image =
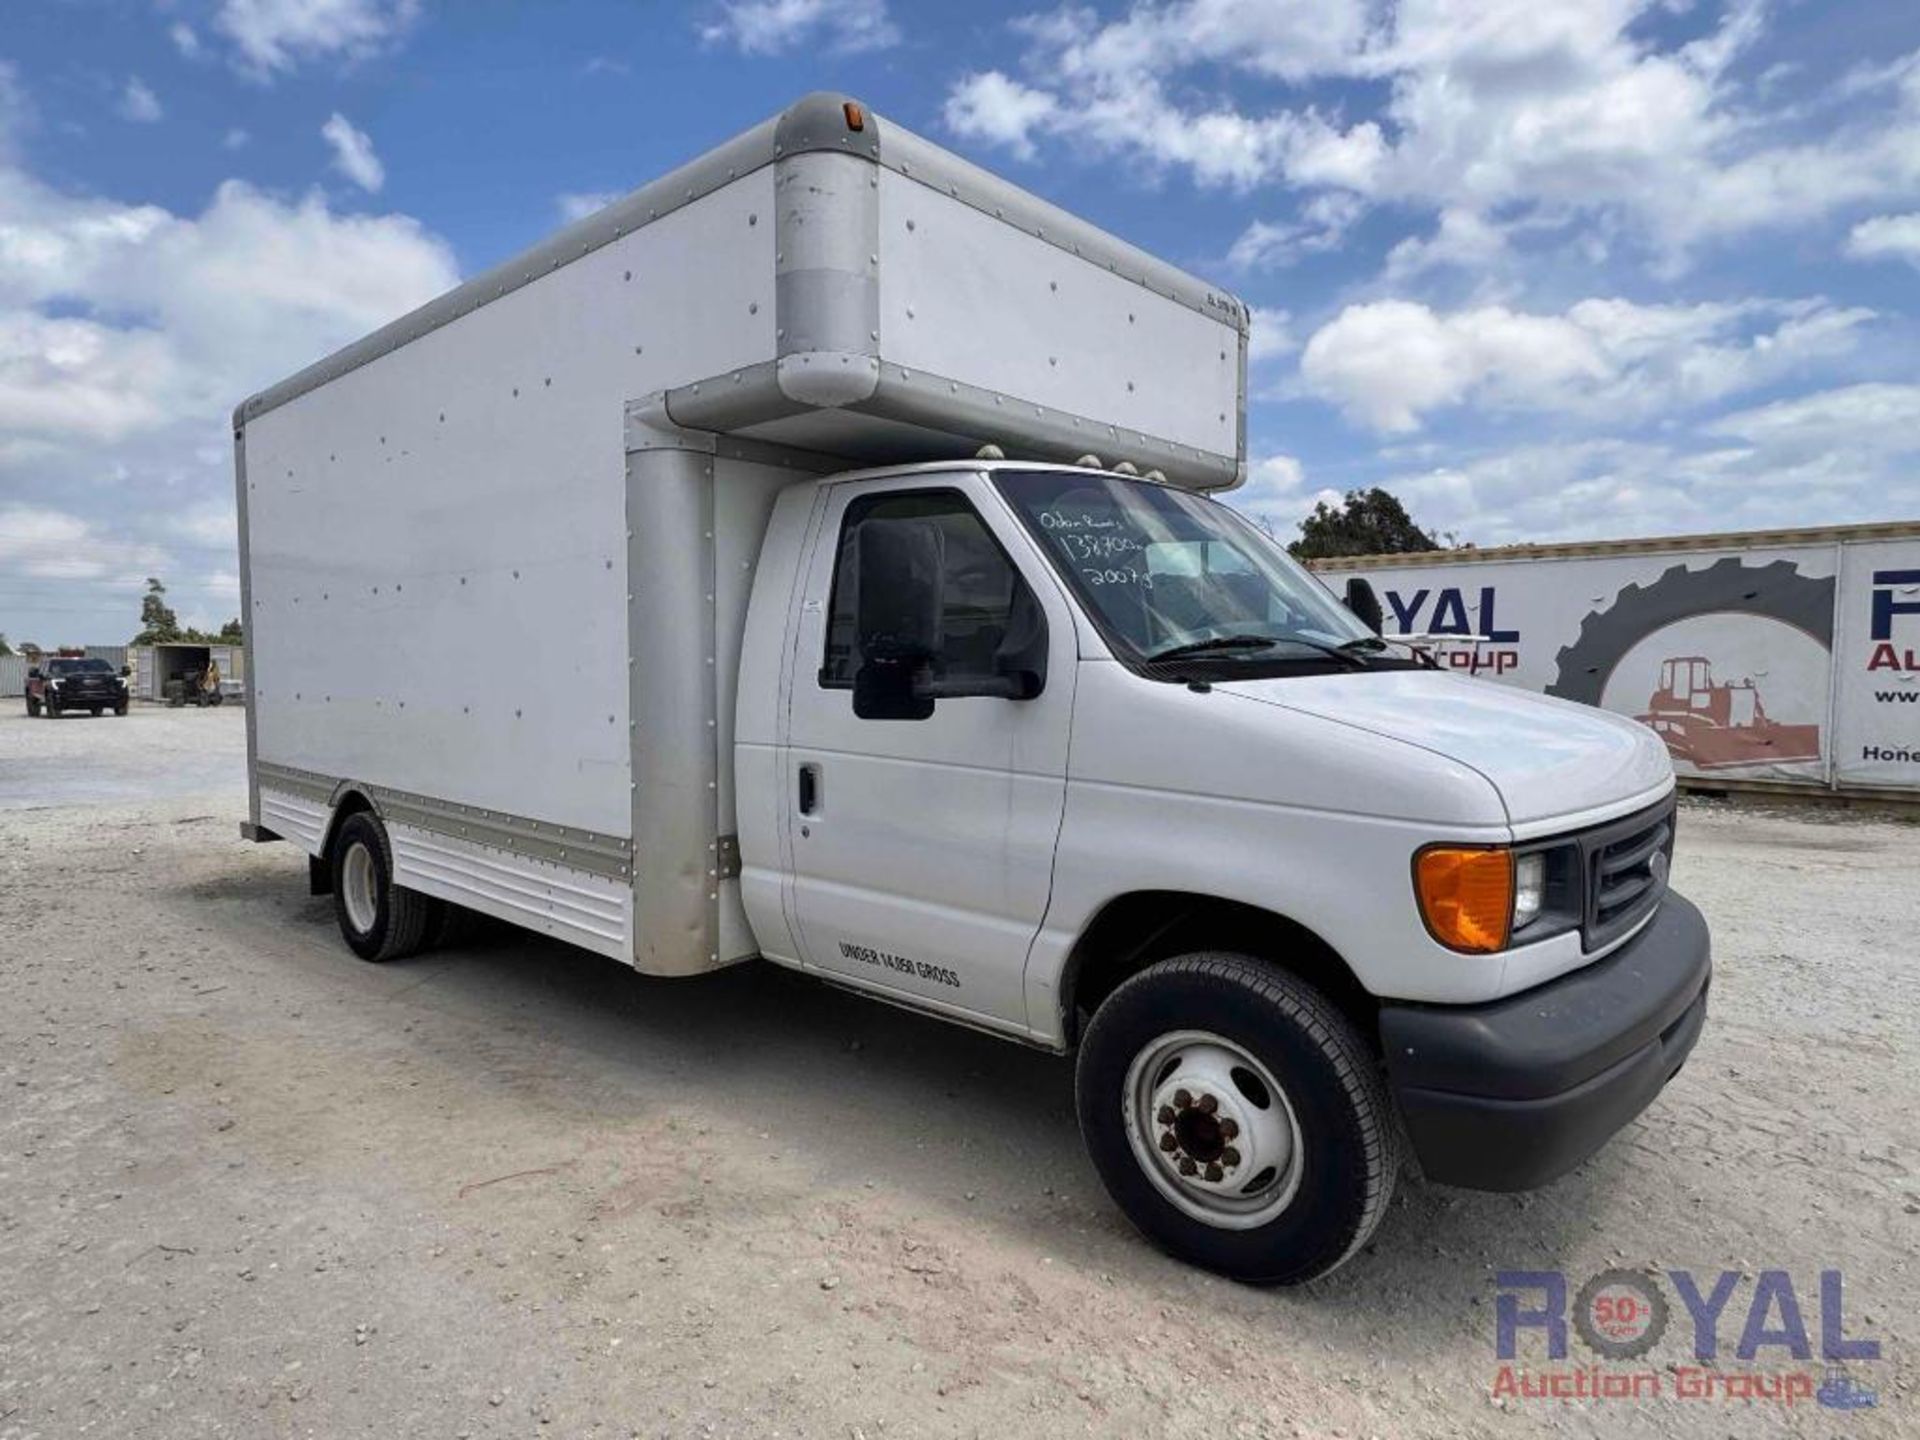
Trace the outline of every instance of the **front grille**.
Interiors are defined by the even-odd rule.
[[[1637,926],[1658,905],[1665,892],[1674,843],[1675,801],[1671,796],[1657,806],[1587,832],[1579,837],[1587,885],[1582,933],[1585,950],[1599,949]]]

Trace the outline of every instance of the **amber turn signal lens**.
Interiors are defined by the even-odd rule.
[[[859,132],[864,130],[864,113],[862,108],[857,102],[844,102],[843,111],[848,130]]]
[[[1514,894],[1514,867],[1510,851],[1496,848],[1432,847],[1421,852],[1416,859],[1416,887],[1423,916],[1430,931],[1442,944],[1459,951],[1483,953],[1501,950],[1508,941]]]

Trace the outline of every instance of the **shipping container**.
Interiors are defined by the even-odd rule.
[[[1636,718],[1661,736],[1682,779],[1694,787],[1824,791],[1883,798],[1920,797],[1920,522],[1455,550],[1320,561],[1314,567],[1336,590],[1354,575],[1366,578],[1381,597],[1388,634],[1426,636],[1441,661],[1459,672],[1599,706]]]

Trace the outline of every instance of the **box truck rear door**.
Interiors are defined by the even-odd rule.
[[[787,715],[785,809],[792,860],[790,910],[805,964],[861,985],[961,1009],[1025,1029],[1022,969],[1045,912],[1062,809],[1076,653],[1070,610],[1044,570],[1030,581],[1010,557],[1029,548],[992,496],[978,508],[950,474],[834,485],[806,575]],[[860,525],[904,519],[938,532],[941,585],[934,691],[1004,681],[1015,653],[1044,657],[1024,674],[1045,673],[1037,695],[938,697],[924,718],[863,718],[855,713],[854,680],[863,662],[856,627]]]

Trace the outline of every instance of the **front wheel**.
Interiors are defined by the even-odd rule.
[[[41,701],[29,695],[26,699],[26,712],[29,718],[38,718],[42,711]]]
[[[1399,1166],[1400,1136],[1377,1062],[1349,1021],[1317,990],[1284,971],[1245,955],[1211,951],[1158,962],[1123,983],[1097,1010],[1082,1042],[1076,1072],[1076,1100],[1084,1139],[1110,1193],[1137,1228],[1171,1255],[1238,1280],[1264,1284],[1296,1284],[1331,1272],[1364,1244],[1384,1214]]]
[[[421,949],[434,908],[430,898],[392,883],[392,851],[384,828],[376,817],[365,811],[349,816],[341,825],[332,850],[333,889],[337,922],[348,945],[363,961],[384,962],[409,957]]]

